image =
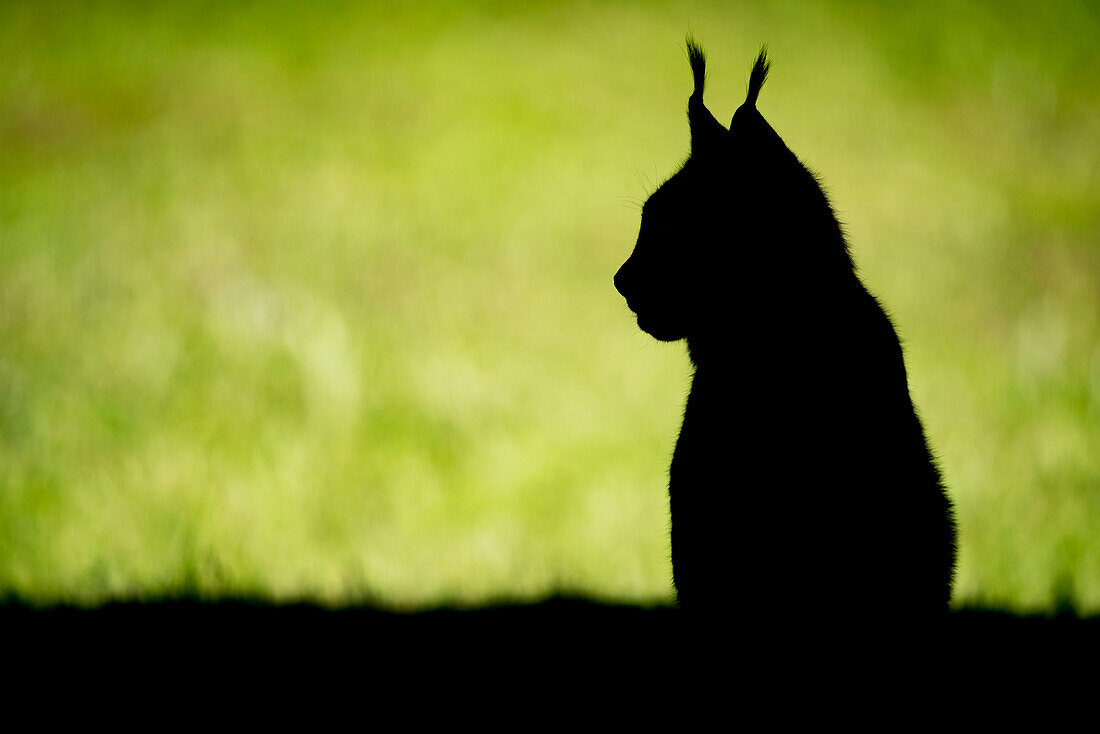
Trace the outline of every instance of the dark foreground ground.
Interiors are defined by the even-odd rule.
[[[915,625],[887,612],[863,612],[839,626],[806,615],[780,627],[745,627],[695,618],[671,606],[644,607],[557,596],[539,603],[503,603],[476,609],[441,608],[411,613],[371,607],[326,608],[309,603],[276,604],[251,600],[198,601],[185,599],[114,603],[92,609],[68,606],[35,607],[17,600],[0,603],[0,626],[8,643],[43,644],[60,641],[114,646],[118,650],[152,645],[178,645],[213,651],[226,644],[254,644],[292,651],[296,646],[320,652],[365,646],[376,652],[411,649],[422,645],[459,646],[489,652],[513,652],[522,647],[622,646],[662,654],[712,646],[740,650],[790,650],[809,641],[829,646],[873,651],[895,645],[945,645],[958,648],[982,644],[1022,653],[1044,650],[1052,654],[1072,650],[1100,639],[1100,617],[1080,617],[1070,609],[1049,615],[1022,616],[989,609],[959,609],[935,625]]]
[[[305,709],[310,717],[341,707],[397,710],[407,721],[471,722],[491,715],[516,725],[554,719],[569,725],[576,710],[610,712],[609,724],[626,715],[654,726],[702,727],[715,720],[757,720],[814,725],[859,714],[864,724],[881,725],[884,716],[942,722],[957,700],[1003,712],[1023,689],[1034,703],[1040,690],[1067,697],[1069,689],[1095,686],[1100,618],[1081,618],[1071,612],[1028,618],[991,610],[959,609],[938,625],[913,626],[885,613],[866,613],[838,625],[807,618],[786,627],[709,623],[668,607],[647,608],[555,597],[541,603],[402,613],[373,608],[328,609],[305,603],[281,605],[242,600],[117,603],[90,610],[69,607],[35,608],[13,600],[0,605],[1,662],[17,684],[6,691],[9,702],[32,701],[45,713],[82,711],[73,701],[158,720],[184,715],[207,717],[225,703],[279,721],[285,706]]]

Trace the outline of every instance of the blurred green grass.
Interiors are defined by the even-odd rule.
[[[638,201],[687,154],[685,31],[692,28],[711,54],[709,105],[722,118],[733,112],[757,47],[770,42],[775,69],[759,107],[795,151],[824,177],[866,281],[889,309],[905,342],[912,389],[958,507],[962,546],[956,601],[1032,611],[1067,603],[1100,612],[1100,77],[1100,11],[1089,3],[700,3],[684,4],[28,3],[2,3],[0,21],[0,593],[41,603],[177,595],[244,595],[412,606],[535,597],[559,590],[642,603],[671,600],[665,479],[689,374],[682,347],[655,344],[638,332],[610,281],[636,236]]]

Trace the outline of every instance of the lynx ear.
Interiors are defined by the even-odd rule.
[[[704,105],[703,98],[705,83],[706,60],[704,52],[690,35],[686,42],[688,55],[693,75],[694,89],[689,99],[688,112],[692,155],[714,148],[725,138],[727,131]]]
[[[734,113],[730,126],[730,132],[740,149],[747,150],[763,151],[786,146],[760,113],[755,106],[761,89],[767,77],[770,66],[767,56],[766,44],[760,51],[750,74],[748,90],[745,101]]]
[[[755,106],[761,89],[766,79],[770,66],[767,57],[767,45],[761,49],[750,74],[749,85],[745,101],[735,112],[729,129],[736,134],[743,134],[746,128],[751,128],[759,127],[759,123],[763,121]],[[760,118],[759,122],[755,118]]]

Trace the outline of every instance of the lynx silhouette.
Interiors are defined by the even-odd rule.
[[[643,331],[664,342],[685,339],[695,372],[670,470],[672,563],[679,604],[685,610],[731,610],[764,618],[791,613],[858,617],[860,609],[928,617],[946,613],[953,575],[956,537],[953,512],[909,394],[901,347],[888,316],[859,280],[843,234],[822,188],[755,108],[770,65],[763,49],[751,72],[747,97],[725,129],[704,106],[705,54],[690,38],[687,47],[695,85],[687,106],[692,150],[685,164],[645,201],[636,247],[613,279]]]

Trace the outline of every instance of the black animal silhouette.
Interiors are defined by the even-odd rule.
[[[695,85],[687,107],[692,151],[683,166],[645,201],[637,244],[613,280],[644,331],[661,341],[686,340],[695,371],[670,469],[672,563],[679,604],[685,610],[727,610],[771,620],[788,613],[854,619],[862,608],[893,615],[939,616],[947,610],[953,576],[956,535],[952,509],[910,397],[901,347],[888,316],[859,280],[841,228],[820,185],[755,108],[769,68],[764,48],[752,68],[746,101],[737,109],[727,131],[704,106],[705,54],[690,38],[687,47]]]

